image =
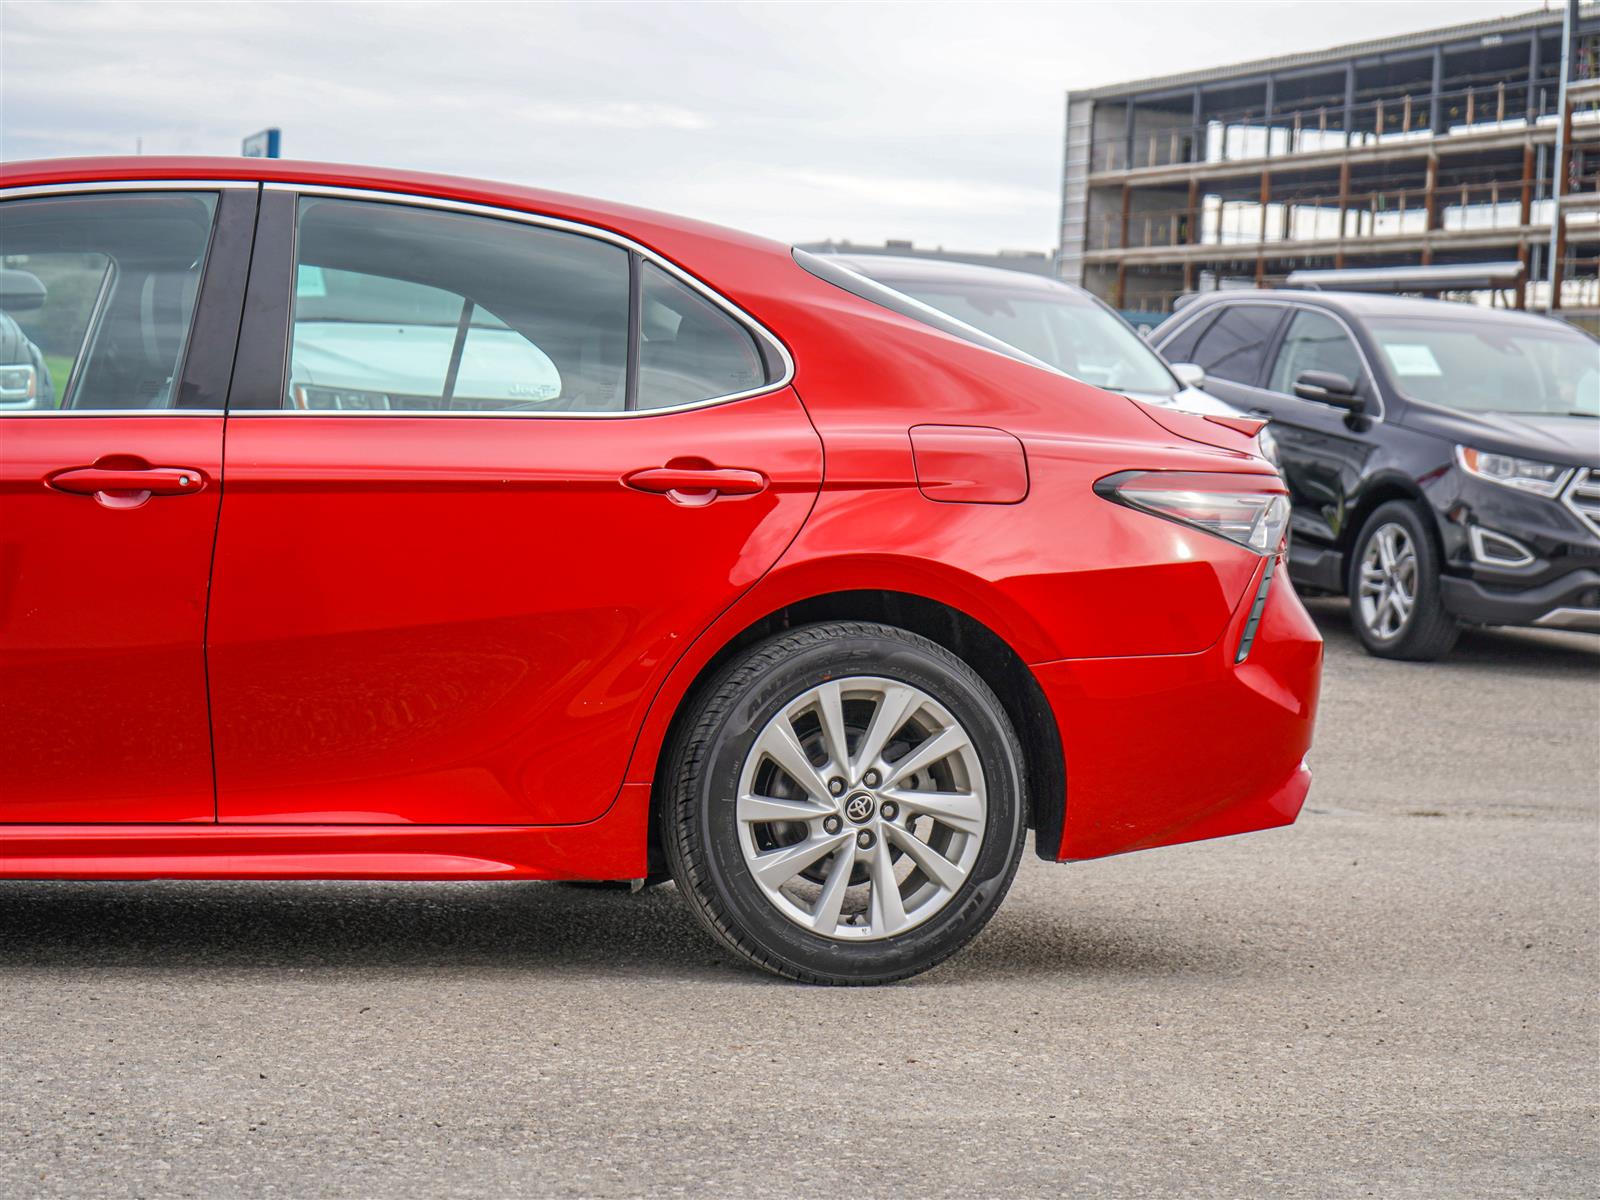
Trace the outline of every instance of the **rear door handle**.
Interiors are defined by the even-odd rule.
[[[60,470],[46,480],[51,487],[69,493],[95,496],[100,502],[111,507],[135,507],[154,495],[180,495],[196,493],[204,488],[206,479],[203,473],[192,468],[174,467],[107,467],[90,466]]]
[[[702,468],[669,466],[636,470],[625,475],[622,481],[626,486],[649,493],[662,494],[679,503],[693,506],[708,503],[720,495],[754,495],[766,489],[768,479],[759,471],[734,468]]]

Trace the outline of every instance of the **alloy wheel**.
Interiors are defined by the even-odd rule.
[[[944,910],[965,883],[979,854],[987,818],[987,795],[977,747],[961,724],[931,695],[909,684],[879,676],[834,679],[806,690],[774,715],[757,736],[743,762],[735,804],[739,839],[746,866],[766,899],[793,924],[835,940],[873,940],[901,934]]]
[[[1401,524],[1390,522],[1379,526],[1368,540],[1359,567],[1357,602],[1362,621],[1375,638],[1387,641],[1400,636],[1406,629],[1416,602],[1418,574],[1418,560],[1415,546],[1409,533]]]

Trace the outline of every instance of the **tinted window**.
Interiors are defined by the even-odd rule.
[[[1201,336],[1190,358],[1204,368],[1208,375],[1245,384],[1256,384],[1268,343],[1283,310],[1270,306],[1241,304],[1227,307]]]
[[[1160,351],[1167,361],[1175,363],[1192,361],[1192,356],[1198,341],[1208,328],[1216,315],[1215,311],[1200,315],[1181,328],[1176,335],[1160,344]]]
[[[170,192],[27,199],[0,205],[0,412],[66,408],[82,410],[171,408],[186,346],[216,205],[216,196]]]
[[[1335,372],[1359,386],[1364,377],[1363,362],[1349,335],[1338,321],[1322,313],[1306,310],[1296,312],[1280,347],[1269,385],[1272,390],[1292,395],[1294,381],[1307,371]]]
[[[724,311],[653,264],[644,263],[641,275],[642,294],[637,408],[646,409],[670,407],[756,389],[767,381],[763,361],[753,335]]]
[[[389,204],[306,197],[299,206],[293,327],[286,408],[361,411],[622,411],[626,402],[629,274],[628,251],[597,239],[511,221]]]

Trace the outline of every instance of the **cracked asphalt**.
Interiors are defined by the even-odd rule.
[[[921,979],[879,990],[811,990],[754,975],[714,948],[669,886],[634,895],[539,884],[0,884],[0,1196],[350,1197],[720,1195],[1590,1197],[1600,1190],[1600,639],[1532,632],[1474,632],[1440,665],[1395,664],[1362,656],[1337,601],[1316,602],[1329,653],[1308,811],[1289,829],[1065,867],[1028,859],[1002,912],[969,950]]]

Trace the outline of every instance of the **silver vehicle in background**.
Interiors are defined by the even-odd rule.
[[[1013,346],[1080,381],[1150,404],[1203,415],[1246,417],[1245,411],[1203,390],[1204,370],[1193,364],[1169,364],[1116,311],[1082,288],[1025,272],[947,261],[888,255],[828,255],[828,259]],[[1257,435],[1262,455],[1277,464],[1276,444],[1269,428]]]

